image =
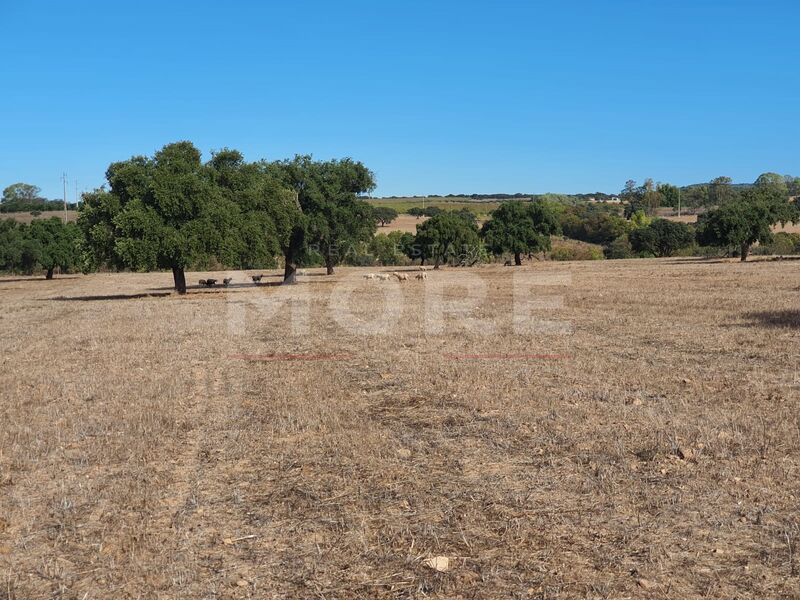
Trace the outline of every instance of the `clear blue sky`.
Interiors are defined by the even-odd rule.
[[[402,1],[325,2],[159,1],[112,2],[0,0],[0,188],[20,180],[39,185],[47,196],[60,198],[62,170],[82,188],[102,185],[107,164],[137,154],[151,154],[165,143],[189,138],[205,153],[226,146],[239,149],[251,160],[311,153],[320,158],[353,156],[377,172],[379,194],[619,191],[627,178],[692,183],[723,175],[750,182],[765,170],[800,175],[800,4],[795,0],[631,0],[539,2]]]

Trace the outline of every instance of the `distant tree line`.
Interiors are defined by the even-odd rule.
[[[298,266],[324,265],[331,275],[337,265],[403,264],[417,261],[424,264],[474,265],[495,256],[517,266],[525,259],[550,252],[553,258],[627,258],[703,252],[706,246],[746,259],[754,246],[792,251],[799,248],[793,236],[771,234],[774,224],[798,220],[797,203],[790,202],[800,181],[767,172],[749,187],[733,186],[728,178],[717,178],[707,186],[714,203],[694,226],[657,218],[656,209],[677,200],[681,191],[669,184],[628,181],[620,194],[624,204],[562,202],[560,197],[504,200],[481,226],[471,209],[445,210],[437,206],[409,209],[409,213],[429,218],[417,225],[416,233],[396,232],[375,235],[377,227],[391,223],[398,215],[393,208],[370,206],[363,197],[375,187],[374,174],[361,163],[348,158],[321,162],[303,154],[287,160],[247,162],[237,150],[222,149],[203,162],[200,151],[188,141],[166,145],[151,157],[139,156],[111,164],[106,172],[107,186],[83,195],[78,224],[63,224],[58,218],[34,220],[29,226],[5,220],[0,226],[0,269],[28,273],[41,268],[49,279],[56,270],[111,268],[144,271],[163,269],[172,271],[175,289],[185,294],[187,269],[256,269],[283,266],[285,283],[294,283]],[[557,235],[603,249],[570,254],[561,247],[553,251],[551,241]],[[4,201],[29,201],[39,197],[36,187],[16,183],[4,196]]]
[[[64,205],[63,201],[57,200],[49,200],[42,197],[40,188],[34,185],[23,183],[15,183],[5,188],[0,199],[0,213],[23,212],[43,212],[64,210]],[[76,204],[67,203],[68,210],[76,210]]]
[[[731,178],[726,176],[717,177],[706,184],[696,184],[679,188],[667,183],[656,183],[651,179],[647,179],[640,186],[633,180],[627,181],[619,196],[626,206],[626,217],[640,210],[651,215],[660,207],[707,208],[716,207],[735,199],[758,187],[770,186],[783,196],[790,197],[800,196],[800,177],[767,172],[761,175],[751,184],[734,184]]]

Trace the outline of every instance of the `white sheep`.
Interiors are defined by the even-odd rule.
[[[407,281],[408,281],[408,277],[407,275],[403,273],[393,272],[392,275],[396,277],[400,282]]]
[[[363,275],[365,276],[363,277],[368,280],[373,280],[376,278],[375,274],[371,273]]]
[[[427,273],[423,271],[417,274],[416,277],[417,280],[426,280],[427,278]]]
[[[388,281],[390,277],[389,275],[384,273],[377,274],[377,278],[382,281]]]

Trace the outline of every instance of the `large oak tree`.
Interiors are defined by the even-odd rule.
[[[206,266],[214,259],[229,267],[240,268],[270,266],[280,248],[280,241],[289,229],[294,206],[287,191],[261,166],[246,164],[238,152],[227,150],[216,153],[208,163],[202,164],[200,152],[189,141],[168,144],[152,157],[137,157],[111,164],[106,174],[110,188],[85,195],[79,222],[94,262],[139,270],[172,269],[175,289],[180,293],[186,293],[185,270],[193,266]]]
[[[510,201],[502,204],[499,208],[492,212],[491,217],[482,227],[482,233],[487,249],[496,256],[507,252],[514,254],[515,265],[521,265],[521,255],[549,250],[551,245],[550,236],[557,233],[559,229],[558,218],[550,206],[542,201],[530,202]]]

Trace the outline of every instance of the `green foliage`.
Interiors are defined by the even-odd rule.
[[[80,257],[79,249],[80,233],[74,223],[65,224],[57,216],[49,219],[35,220],[29,225],[17,224],[11,220],[0,221],[0,266],[3,270],[16,271],[31,275],[37,267],[45,270],[48,278],[52,278],[55,269],[60,268],[64,273],[79,263]]]
[[[418,217],[424,216],[431,217],[435,216],[444,212],[442,209],[437,206],[428,206],[426,207],[412,207],[407,210],[407,214]]]
[[[607,259],[626,259],[634,257],[634,253],[627,234],[623,234],[614,240],[607,246],[604,249],[604,254]]]
[[[786,178],[776,173],[768,172],[760,175],[754,183],[754,186],[768,192],[773,195],[788,198],[789,194],[789,190]]]
[[[641,186],[636,187],[636,182],[632,180],[628,180],[620,194],[621,200],[626,203],[624,214],[625,218],[629,219],[635,213],[641,211],[647,215],[651,215],[655,214],[656,209],[664,203],[664,197],[661,191],[657,189],[652,179],[647,178]]]
[[[295,267],[304,254],[312,250],[322,255],[329,273],[333,273],[334,267],[355,250],[359,243],[369,241],[376,229],[372,207],[358,196],[375,188],[374,175],[361,163],[348,158],[323,162],[315,161],[309,156],[297,156],[293,159],[268,163],[267,168],[284,186],[293,191],[296,199],[297,215],[289,221],[288,234],[283,240],[282,247],[286,267],[284,281],[293,282]]]
[[[691,230],[686,224],[663,219],[655,219],[650,225],[631,231],[628,237],[633,251],[640,254],[662,257],[673,256],[678,250],[692,245],[694,237]]]
[[[800,253],[800,234],[783,232],[779,232],[774,234],[770,243],[759,246],[753,249],[753,254],[768,255],[790,255]]]
[[[794,177],[790,175],[783,176],[787,187],[788,194],[791,196],[800,196],[800,177]]]
[[[34,185],[23,183],[16,183],[7,187],[3,190],[2,199],[0,199],[0,212],[4,213],[17,212],[35,212],[63,210],[64,206],[63,201],[48,200],[40,196],[41,189]],[[75,208],[75,204],[68,204],[68,208]]]
[[[387,266],[408,264],[409,260],[407,253],[408,249],[413,243],[414,236],[407,232],[394,231],[388,234],[377,233],[369,243],[369,252],[380,265]]]
[[[510,201],[503,204],[492,213],[490,220],[483,224],[482,233],[488,251],[495,255],[510,253],[514,254],[516,264],[521,264],[521,254],[537,253],[549,249],[551,245],[550,236],[558,232],[559,226],[555,212],[548,203],[540,202],[530,202]]]
[[[737,249],[742,261],[746,260],[751,246],[757,242],[768,245],[772,240],[772,227],[779,222],[784,223],[798,219],[797,207],[788,203],[783,191],[767,178],[754,188],[747,191],[740,198],[701,215],[697,229],[697,240],[700,245],[723,247]]]
[[[451,212],[444,212],[431,218],[417,227],[412,258],[419,258],[424,262],[428,260],[433,260],[436,266],[448,261],[454,264],[473,264],[481,260],[482,252],[482,245],[477,226],[469,222],[464,218]]]
[[[54,269],[59,267],[62,272],[66,272],[79,263],[80,259],[79,247],[80,239],[80,232],[74,223],[65,223],[57,217],[52,217],[48,219],[35,220],[28,226],[28,236],[37,243],[40,249],[37,261],[47,273],[47,279],[52,278]]]
[[[2,197],[2,202],[29,202],[41,199],[40,194],[41,190],[37,186],[20,182],[10,185],[3,190]]]
[[[730,177],[720,176],[711,181],[708,187],[708,204],[714,206],[718,206],[734,200],[739,195],[732,186],[732,180]]]
[[[664,219],[655,219],[648,227],[656,232],[656,255],[660,257],[667,257],[672,256],[681,249],[691,246],[694,241],[694,235],[692,230],[687,224]]]
[[[668,183],[658,183],[656,190],[661,197],[661,206],[676,207],[679,205],[680,195],[680,190],[678,187]]]
[[[653,219],[645,214],[643,211],[637,211],[631,216],[630,221],[630,225],[635,229],[649,226],[653,221]]]
[[[579,242],[573,242],[571,243],[562,243],[553,248],[550,253],[550,259],[556,261],[572,261],[595,260],[602,260],[604,256],[602,249],[596,245]]]
[[[615,214],[612,210],[602,205],[590,204],[581,206],[567,207],[561,212],[559,219],[561,230],[566,237],[590,243],[604,245],[610,244],[613,240],[626,233],[632,228],[631,223]]]
[[[372,208],[373,214],[375,219],[381,226],[385,226],[395,220],[399,214],[395,209],[388,207],[378,206]]]
[[[706,184],[700,184],[687,187],[682,190],[681,199],[682,197],[682,206],[689,208],[693,207],[695,208],[709,206],[710,202],[710,186]]]
[[[640,256],[655,256],[657,251],[656,249],[657,243],[657,234],[650,226],[642,228],[636,229],[627,234],[633,252]]]
[[[216,153],[208,163],[202,164],[200,153],[190,142],[178,142],[164,147],[152,157],[137,157],[111,164],[106,174],[110,191],[99,190],[84,196],[79,221],[89,266],[107,263],[113,266],[145,271],[160,268],[173,270],[176,290],[185,292],[184,268],[218,263],[235,268],[271,266],[292,222],[292,214],[296,208],[289,195],[262,165],[246,164],[238,152],[226,150]]]

